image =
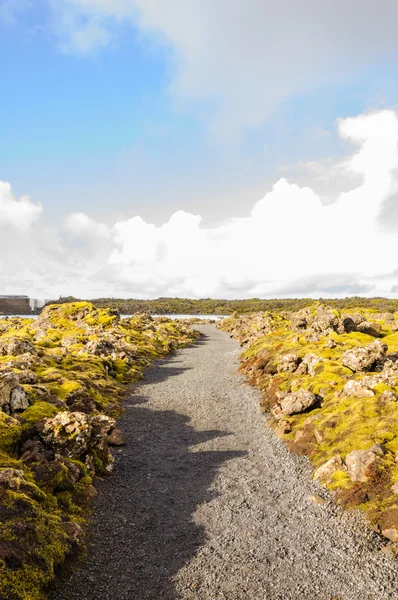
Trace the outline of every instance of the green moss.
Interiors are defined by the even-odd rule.
[[[60,409],[51,404],[41,401],[39,401],[34,404],[26,409],[21,416],[22,422],[24,426],[30,426],[46,418],[52,418],[58,413]]]
[[[16,449],[19,440],[22,432],[21,426],[18,421],[6,415],[0,411],[0,451],[11,454],[12,455]]]
[[[352,482],[347,472],[343,470],[339,470],[334,472],[331,476],[331,482],[328,487],[332,491],[339,489],[347,489],[352,486]]]

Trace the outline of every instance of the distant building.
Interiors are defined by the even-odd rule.
[[[29,298],[28,296],[22,295],[0,295],[0,315],[9,315],[24,314],[37,313],[44,307],[47,302],[47,300]]]
[[[30,299],[29,301],[30,303],[30,307],[33,312],[36,312],[43,308],[47,301],[48,300],[34,299]]]
[[[30,301],[29,296],[15,295],[0,295],[0,314],[6,315],[21,314],[28,314],[31,312]]]

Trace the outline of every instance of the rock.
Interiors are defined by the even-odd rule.
[[[369,449],[370,450],[355,450],[349,453],[346,458],[347,471],[352,481],[366,482],[372,479],[376,476],[380,464],[380,460],[379,456]]]
[[[343,395],[357,397],[357,398],[370,397],[374,396],[374,392],[363,385],[362,385],[360,381],[353,380],[349,380],[345,385],[343,389]]]
[[[59,413],[53,418],[45,420],[42,433],[42,437],[45,443],[53,449],[56,455],[74,459],[81,459],[85,456],[85,461],[89,469],[98,469],[98,462],[101,462],[101,467],[107,472],[113,469],[113,458],[107,447],[107,438],[115,426],[115,422],[112,418],[102,415],[91,416],[80,412],[69,412],[65,411]],[[92,456],[94,451],[97,463],[95,463]]]
[[[17,490],[20,488],[21,484],[27,484],[23,471],[12,468],[4,468],[0,470],[0,486],[4,487],[8,489]]]
[[[384,391],[380,397],[380,401],[384,403],[392,402],[396,402],[398,401],[398,397],[394,392],[390,391]]]
[[[279,401],[280,411],[283,416],[291,415],[301,413],[310,408],[314,406],[318,402],[318,398],[315,394],[303,389],[301,389],[296,392],[290,393],[283,399]]]
[[[390,558],[397,558],[398,552],[398,545],[391,542],[381,547],[381,552]]]
[[[398,362],[388,359],[384,364],[382,372],[380,373],[380,377],[383,382],[392,386],[396,386],[398,382]]]
[[[282,372],[291,373],[295,371],[300,363],[301,359],[295,354],[287,354],[280,357],[277,366],[277,371]]]
[[[11,390],[10,400],[10,404],[11,412],[22,411],[29,407],[29,403],[27,395],[24,389],[19,386],[17,386]]]
[[[397,528],[389,528],[382,530],[382,535],[387,538],[393,542],[398,542],[398,532]]]
[[[387,345],[380,342],[380,341],[376,341],[366,346],[360,346],[346,351],[343,355],[342,360],[342,364],[354,371],[360,371],[371,370],[371,367],[378,361],[384,358],[388,349]]]
[[[294,442],[298,442],[304,438],[305,437],[305,433],[304,430],[298,430],[296,434],[294,440]]]
[[[329,306],[318,305],[315,311],[314,311],[309,308],[302,309],[296,313],[292,314],[290,319],[291,323],[291,328],[295,331],[309,330],[309,333],[325,335],[337,329],[339,322],[339,318]]]
[[[67,535],[69,540],[72,542],[78,542],[83,539],[84,535],[83,529],[80,525],[76,523],[71,521],[69,521],[62,523],[62,527]]]
[[[333,349],[337,347],[337,343],[332,339],[329,339],[326,345],[326,347],[331,348],[329,349]]]
[[[381,336],[380,335],[381,327],[380,323],[363,321],[356,326],[356,331],[377,337]]]
[[[319,496],[315,494],[308,496],[309,500],[310,500],[314,503],[320,506],[325,504],[326,502],[324,499]]]
[[[391,490],[393,493],[398,495],[398,483],[396,483],[391,486]]]
[[[8,337],[0,340],[0,355],[4,355],[17,356],[25,354],[29,354],[36,355],[37,351],[33,344],[27,339],[14,336],[12,337]]]
[[[81,352],[86,353],[92,354],[98,356],[107,357],[112,355],[116,351],[116,347],[114,343],[110,340],[105,338],[96,339],[88,342],[85,346]]]
[[[126,444],[126,442],[124,434],[118,429],[114,429],[110,435],[108,435],[107,439],[107,443],[112,446],[122,446]]]
[[[345,469],[341,456],[337,454],[334,456],[325,463],[319,467],[315,470],[313,476],[314,480],[319,481],[323,485],[328,485],[331,481],[331,476],[337,471]]]
[[[289,423],[283,419],[281,420],[280,420],[275,430],[277,436],[282,439],[285,434],[291,432],[291,427],[290,423]]]
[[[322,361],[321,357],[315,355],[310,353],[310,354],[305,355],[302,361],[297,370],[297,375],[303,375],[308,374],[314,377],[315,373],[315,368],[318,363]]]
[[[369,447],[369,451],[372,452],[377,455],[382,457],[383,456],[386,454],[386,450],[384,446],[380,444],[374,444],[370,449]]]
[[[315,428],[314,431],[314,436],[317,443],[320,444],[324,441],[324,437],[323,433],[319,431],[319,430]]]
[[[7,414],[12,414],[16,412],[25,410],[29,405],[29,400],[26,391],[17,383],[15,379],[8,378],[0,379],[0,409]]]

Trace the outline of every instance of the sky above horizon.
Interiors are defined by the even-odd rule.
[[[398,229],[398,40],[395,29],[398,6],[393,0],[334,1],[256,0],[5,0],[0,0],[0,62],[1,68],[0,133],[0,291],[44,298],[72,295],[80,297],[147,297],[170,296],[242,298],[249,297],[339,297],[357,295],[398,297],[397,233]]]

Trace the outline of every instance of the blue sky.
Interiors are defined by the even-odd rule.
[[[0,115],[0,179],[10,183],[16,198],[28,193],[33,203],[42,205],[47,226],[62,228],[67,214],[80,212],[108,225],[137,216],[158,226],[179,210],[201,215],[205,226],[215,226],[227,219],[245,217],[280,177],[294,176],[310,185],[307,163],[342,160],[355,149],[354,141],[340,138],[336,120],[382,109],[396,109],[398,101],[398,49],[393,22],[398,11],[393,2],[382,0],[377,9],[372,2],[352,1],[348,7],[340,0],[332,8],[330,3],[303,1],[299,8],[292,0],[284,0],[277,8],[269,1],[172,0],[167,4],[154,0],[7,0],[0,4],[0,56],[1,74]]]
[[[214,139],[208,129],[205,101],[179,107],[169,90],[173,72],[169,47],[145,36],[131,23],[122,23],[112,28],[113,37],[107,46],[87,53],[62,51],[54,26],[54,16],[47,3],[39,1],[16,13],[12,22],[1,21],[0,48],[3,93],[0,100],[0,124],[3,142],[0,151],[1,177],[12,182],[17,193],[27,193],[44,204],[49,215],[81,209],[96,213],[136,211],[157,219],[178,208],[200,211],[203,205],[206,215],[211,218],[211,206],[207,207],[206,195],[213,206],[219,196],[221,205],[225,205],[225,196],[232,195],[238,214],[245,212],[246,197],[241,201],[234,197],[248,188],[253,189],[253,195],[265,192],[278,166],[301,160],[312,160],[338,151],[335,135],[321,135],[325,130],[333,134],[335,118],[358,114],[371,106],[377,89],[380,98],[379,105],[393,102],[397,92],[395,70],[380,65],[343,85],[330,83],[305,94],[288,97],[268,115],[256,130],[247,129],[240,140],[224,143]],[[214,211],[215,218],[231,215],[220,207]]]

